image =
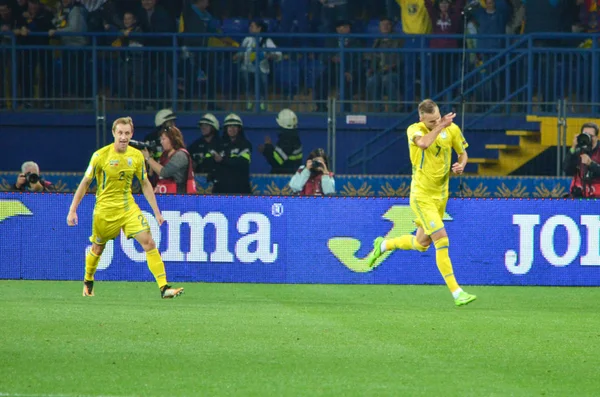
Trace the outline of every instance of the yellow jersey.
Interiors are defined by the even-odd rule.
[[[114,143],[100,149],[93,154],[89,165],[84,175],[91,179],[95,178],[97,183],[96,202],[94,214],[102,213],[103,218],[110,220],[119,219],[125,212],[137,207],[132,195],[132,182],[135,175],[141,183],[147,177],[144,157],[140,150],[129,146],[124,153],[118,153],[114,148]]]
[[[424,136],[430,132],[423,122],[419,122],[408,127],[407,132],[412,170],[411,195],[418,197],[440,199],[448,197],[448,190],[449,176],[451,171],[452,157],[452,148],[459,155],[463,153],[468,146],[459,127],[454,123],[439,133],[435,141],[428,148],[424,150],[418,147],[414,141],[415,137],[420,136]]]
[[[425,5],[425,1],[432,1],[430,0],[396,0],[401,9],[401,13],[402,29],[405,34],[430,34],[432,31],[432,25],[430,16]]]

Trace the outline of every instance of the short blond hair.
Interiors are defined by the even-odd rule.
[[[434,113],[438,106],[433,100],[429,99],[424,99],[418,106],[418,112],[420,116],[424,114],[430,114]]]
[[[112,127],[112,131],[115,132],[117,125],[130,125],[133,133],[133,131],[134,127],[132,118],[130,117],[120,117],[122,118],[117,118],[113,123]]]

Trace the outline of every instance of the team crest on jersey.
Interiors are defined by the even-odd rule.
[[[446,130],[443,130],[440,134],[440,135],[442,139],[446,139],[447,138],[447,134]]]
[[[128,166],[132,167],[131,166],[133,165],[133,161],[132,158],[127,158],[127,162]]]
[[[115,160],[117,159],[113,160],[110,160],[109,163],[110,166],[114,166],[115,167],[119,165],[119,160]]]

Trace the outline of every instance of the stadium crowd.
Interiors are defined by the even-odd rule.
[[[302,90],[315,100],[317,110],[325,110],[326,98],[342,90],[346,99],[413,102],[416,84],[427,84],[427,94],[434,95],[459,77],[461,52],[433,52],[425,58],[422,52],[410,52],[410,48],[461,49],[462,40],[443,36],[423,39],[416,35],[442,35],[468,33],[466,43],[469,48],[483,50],[469,53],[469,65],[473,68],[483,64],[495,54],[488,51],[505,48],[510,42],[499,37],[479,36],[545,32],[577,32],[598,33],[599,0],[477,0],[467,3],[461,0],[268,0],[0,0],[0,66],[5,72],[0,80],[0,107],[5,106],[11,92],[10,75],[12,34],[16,37],[18,95],[24,107],[37,106],[27,99],[64,97],[87,98],[92,97],[92,61],[90,33],[114,33],[97,37],[94,44],[108,49],[123,48],[128,50],[97,52],[97,84],[108,96],[133,101],[126,105],[136,109],[164,107],[153,102],[172,97],[173,91],[191,103],[200,99],[210,102],[219,96],[232,100],[245,100],[246,110],[265,109],[265,100],[271,92],[292,96]],[[378,34],[379,38],[341,38],[332,35],[326,40],[298,35],[303,33]],[[537,40],[535,46],[590,46],[590,41],[572,40]],[[499,77],[484,89],[481,100],[496,100],[504,85]],[[214,34],[214,37],[184,35],[177,38],[151,35],[176,32]],[[339,47],[354,49],[379,48],[383,52],[340,52]],[[42,50],[45,45],[60,45],[61,51]],[[178,56],[174,67],[171,47],[176,44]],[[315,53],[302,48],[321,48],[330,49]],[[405,48],[408,52],[389,52],[395,48]],[[50,102],[42,100],[39,106],[51,107]],[[423,77],[420,65],[424,63],[426,72]],[[152,47],[152,51],[142,52],[143,47]],[[387,37],[395,32],[405,35]],[[491,69],[500,65],[492,62]]]

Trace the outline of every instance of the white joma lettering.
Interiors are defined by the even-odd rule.
[[[567,266],[579,259],[579,264],[583,266],[600,266],[600,215],[581,215],[578,223],[571,217],[564,215],[556,215],[547,219],[541,226],[539,230],[539,250],[546,261],[552,266],[561,267]],[[519,226],[519,251],[509,250],[505,252],[505,265],[508,271],[516,275],[528,274],[534,264],[535,248],[536,226],[541,224],[540,216],[535,214],[514,214],[513,219],[513,224]],[[561,246],[567,246],[563,253],[557,253],[555,245],[556,239],[556,234],[558,230],[566,234],[566,241]],[[582,242],[582,232],[587,235],[587,252],[581,256]]]

